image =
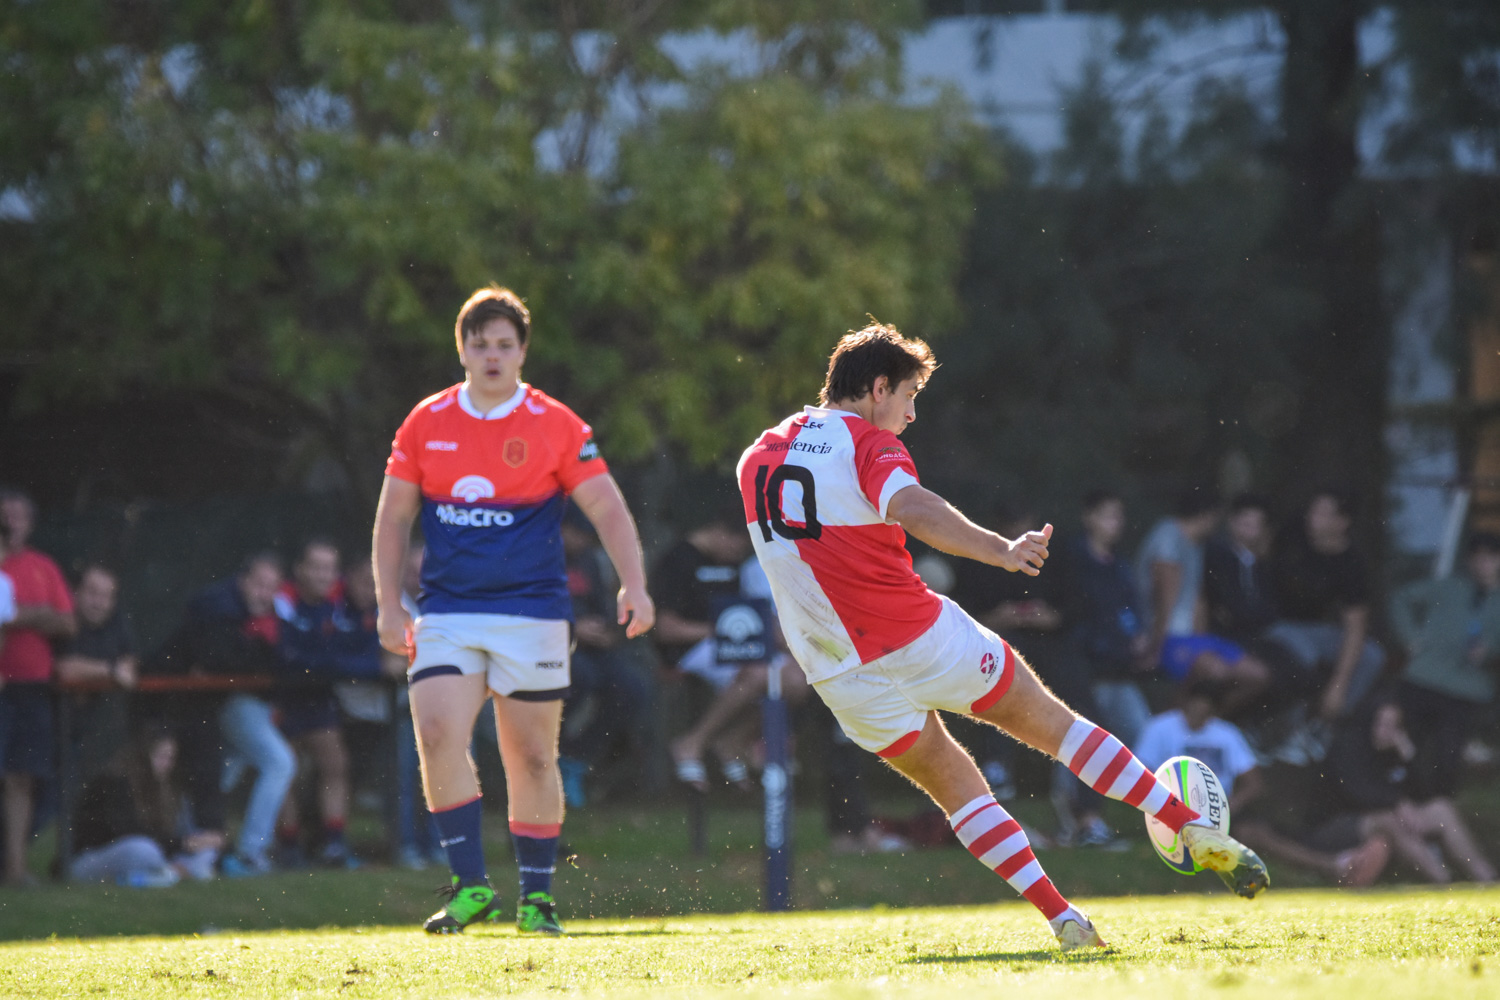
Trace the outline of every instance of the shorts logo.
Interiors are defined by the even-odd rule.
[[[980,662],[980,671],[982,675],[988,678],[994,674],[998,666],[998,662],[993,653],[986,652]]]
[[[547,670],[561,669],[564,665],[564,661],[557,660],[551,661],[538,661],[535,668]]]
[[[506,464],[513,468],[521,466],[526,462],[528,455],[528,445],[525,439],[516,437],[506,440],[503,446],[502,457]]]
[[[496,492],[493,483],[487,478],[477,475],[465,475],[455,482],[452,488],[452,495],[471,503],[481,499],[489,499],[494,497]]]

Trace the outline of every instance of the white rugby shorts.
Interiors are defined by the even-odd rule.
[[[499,614],[469,613],[426,614],[415,620],[413,638],[415,653],[407,675],[411,682],[445,674],[485,675],[488,688],[496,694],[527,701],[545,701],[566,698],[570,688],[570,622]]]
[[[987,710],[1010,689],[1016,667],[1015,655],[1003,639],[974,620],[947,597],[942,597],[943,608],[931,628],[903,648],[813,685],[852,742],[885,758],[898,756],[912,747],[925,725],[928,712],[936,709],[970,715]]]

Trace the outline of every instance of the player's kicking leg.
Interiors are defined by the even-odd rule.
[[[1140,809],[1181,835],[1195,863],[1218,874],[1229,887],[1244,898],[1252,898],[1270,885],[1265,865],[1252,850],[1211,826],[1177,798],[1115,737],[1072,711],[1045,687],[1022,658],[1007,650],[1014,667],[1008,692],[975,715],[1060,761],[1095,791]]]
[[[424,922],[425,931],[435,934],[459,933],[468,925],[488,919],[497,909],[497,898],[487,879],[481,836],[482,810],[478,783],[468,749],[475,722],[487,694],[484,674],[458,674],[456,668],[438,667],[414,671],[410,688],[411,707],[417,735],[425,795],[453,873],[448,903]]]
[[[1104,944],[1090,920],[1061,895],[1041,867],[1022,828],[995,799],[973,759],[950,736],[936,712],[929,712],[920,735],[909,747],[894,755],[882,754],[889,764],[928,793],[946,813],[958,839],[980,862],[998,874],[1042,913],[1065,951]]]

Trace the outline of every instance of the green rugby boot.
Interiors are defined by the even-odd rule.
[[[1270,886],[1266,866],[1254,851],[1218,829],[1190,823],[1182,828],[1183,839],[1193,860],[1198,866],[1215,872],[1233,892],[1250,900]]]
[[[556,917],[556,903],[548,893],[537,891],[522,897],[517,906],[516,921],[518,931],[525,933],[537,933],[556,936],[566,934]]]
[[[488,884],[460,886],[458,877],[453,875],[451,887],[443,890],[449,897],[447,904],[423,923],[424,930],[431,934],[450,934],[462,932],[468,925],[486,919],[496,912],[497,896]]]

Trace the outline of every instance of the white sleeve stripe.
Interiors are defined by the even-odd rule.
[[[893,470],[886,480],[881,490],[877,506],[880,516],[887,519],[887,510],[890,500],[896,492],[910,485],[919,485],[918,479],[904,469],[898,468]]]

